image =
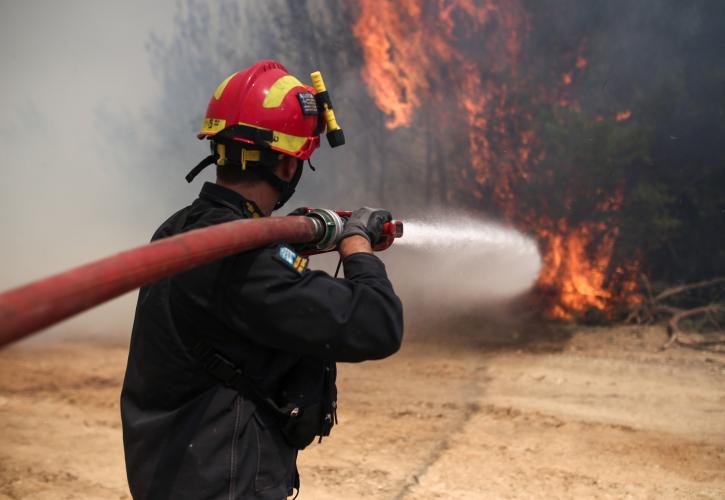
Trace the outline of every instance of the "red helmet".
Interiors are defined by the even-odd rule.
[[[205,118],[198,138],[212,138],[224,131],[217,139],[232,140],[264,147],[303,160],[309,159],[313,152],[320,144],[320,133],[324,131],[325,125],[317,106],[314,89],[302,83],[288,72],[282,64],[272,60],[263,60],[246,69],[236,72],[225,79],[216,89],[209,102]]]

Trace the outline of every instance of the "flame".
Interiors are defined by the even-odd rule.
[[[633,113],[629,110],[623,110],[625,111],[621,111],[616,114],[616,121],[619,122],[625,121],[629,119]]]
[[[516,189],[530,181],[545,156],[534,130],[536,124],[529,107],[522,105],[521,94],[532,94],[518,87],[527,81],[522,60],[523,44],[530,30],[530,20],[521,0],[496,1],[492,0],[359,0],[358,15],[353,31],[361,46],[365,62],[361,73],[375,103],[386,116],[387,128],[410,127],[428,120],[465,128],[471,168],[461,168],[456,186],[478,202],[493,205],[509,220],[538,234],[544,254],[544,266],[537,285],[552,298],[548,313],[553,317],[571,319],[592,309],[609,312],[623,295],[632,295],[636,287],[636,264],[610,269],[619,229],[612,223],[600,222],[619,210],[623,199],[621,189],[609,197],[601,192],[597,212],[606,215],[593,221],[573,222],[561,217],[552,220],[539,210],[527,209],[516,199]],[[570,67],[557,83],[528,98],[531,104],[546,102],[580,113],[579,103],[567,93],[587,66],[586,43],[582,42],[578,50],[569,56]],[[630,118],[630,111],[617,114],[617,120]]]
[[[399,14],[390,1],[372,2],[362,2],[360,16],[353,28],[353,33],[362,45],[366,61],[376,61],[376,64],[366,64],[363,70],[363,78],[369,87],[375,89],[372,95],[377,106],[388,116],[387,127],[392,128],[410,125],[414,110],[420,106],[422,93],[428,90],[428,80],[425,76],[429,58],[417,48],[424,42],[422,30],[407,30],[406,26],[421,26],[422,9],[417,0],[402,0],[396,3],[398,8],[407,13],[408,23],[396,22]]]
[[[612,293],[607,287],[607,270],[612,254],[618,230],[591,223],[584,223],[577,227],[570,228],[565,220],[561,218],[555,231],[542,229],[539,234],[546,243],[543,270],[539,278],[538,287],[553,290],[554,299],[549,314],[553,317],[564,319],[571,319],[591,309],[606,310],[609,302],[612,298]],[[588,247],[595,239],[599,242],[592,252]]]

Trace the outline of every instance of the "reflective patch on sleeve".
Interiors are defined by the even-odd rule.
[[[309,259],[305,257],[300,256],[290,248],[286,246],[280,246],[277,255],[280,259],[291,267],[298,272],[302,273],[307,266]]]

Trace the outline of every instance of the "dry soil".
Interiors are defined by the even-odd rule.
[[[410,335],[400,353],[386,361],[340,366],[340,423],[331,437],[301,453],[302,499],[331,499],[640,498],[725,498],[725,359],[723,355],[678,348],[658,352],[665,337],[658,328],[514,328],[502,334],[499,327],[471,324],[448,329],[431,326]],[[127,339],[89,338],[41,339],[17,344],[0,352],[0,499],[129,499],[124,473],[118,402],[126,355]]]

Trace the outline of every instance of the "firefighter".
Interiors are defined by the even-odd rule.
[[[282,499],[300,489],[295,457],[313,439],[327,435],[336,420],[335,361],[356,362],[387,357],[399,349],[403,328],[402,305],[386,275],[385,265],[370,250],[391,215],[385,210],[364,208],[355,211],[346,223],[338,247],[344,270],[345,280],[308,269],[308,261],[287,244],[267,247],[224,258],[142,288],[139,294],[121,400],[124,449],[129,486],[134,499]],[[153,235],[153,241],[193,229],[238,219],[269,216],[291,197],[302,174],[303,164],[318,146],[325,127],[315,90],[303,84],[276,61],[262,61],[225,79],[212,95],[199,137],[208,140],[212,151],[186,178],[190,181],[204,167],[216,164],[216,183],[204,183],[198,198],[165,221]]]

